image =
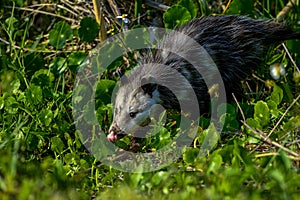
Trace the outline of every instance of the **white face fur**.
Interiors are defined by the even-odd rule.
[[[114,112],[114,117],[113,122],[109,130],[109,133],[107,137],[108,141],[114,142],[126,134],[134,134],[135,130],[137,130],[140,126],[144,126],[150,123],[150,115],[151,107],[159,102],[159,94],[156,88],[152,90],[150,95],[144,90],[142,88],[138,88],[130,91],[126,85],[120,87],[118,91],[115,99]]]

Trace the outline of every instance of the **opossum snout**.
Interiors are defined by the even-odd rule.
[[[107,136],[108,141],[112,142],[116,142],[117,140],[117,133],[113,131],[110,131],[110,132]]]
[[[116,123],[113,123],[110,128],[109,130],[109,134],[107,136],[108,141],[113,142],[115,142],[120,139],[124,137],[125,135],[120,129]]]

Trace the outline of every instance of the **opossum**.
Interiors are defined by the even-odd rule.
[[[158,44],[156,49],[144,56],[137,67],[126,77],[121,77],[121,84],[119,89],[116,94],[114,105],[113,120],[108,132],[107,139],[113,143],[128,133],[133,133],[137,127],[144,126],[150,123],[149,113],[154,104],[159,104],[167,109],[180,109],[180,100],[188,101],[190,97],[186,91],[189,85],[194,91],[198,102],[191,103],[198,103],[200,110],[206,108],[209,97],[206,80],[211,80],[212,82],[216,80],[215,74],[220,74],[224,83],[226,90],[230,90],[235,87],[241,81],[251,74],[251,70],[260,65],[264,54],[270,46],[291,39],[300,39],[300,32],[294,32],[286,25],[269,20],[256,20],[240,16],[212,16],[194,19],[182,26],[175,29],[178,32],[171,32]],[[211,61],[204,55],[203,50],[191,43],[181,35],[176,34],[179,32],[191,38],[204,48],[217,67],[212,66]],[[187,61],[189,58],[198,60],[196,66]],[[183,55],[178,55],[171,50],[181,53]]]

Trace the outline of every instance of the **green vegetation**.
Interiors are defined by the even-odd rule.
[[[223,133],[220,138],[216,135],[219,144],[211,144],[213,149],[205,156],[199,156],[199,145],[207,135],[216,133],[216,128],[208,123],[206,118],[201,118],[201,126],[194,142],[175,163],[158,171],[143,173],[128,173],[117,170],[100,162],[85,148],[81,134],[74,125],[72,100],[80,103],[86,97],[80,94],[87,89],[84,85],[77,86],[77,90],[73,91],[77,72],[85,69],[88,53],[100,42],[96,39],[99,29],[91,10],[93,5],[90,1],[40,0],[0,0],[0,199],[155,199],[300,199],[300,76],[299,72],[300,60],[300,41],[293,40],[286,43],[287,50],[280,45],[270,49],[263,64],[253,76],[243,83],[243,97],[227,105],[227,113],[219,117],[224,126]],[[286,0],[266,0],[196,1],[190,0],[168,1],[171,8],[154,17],[153,8],[141,4],[140,0],[132,1],[126,0],[118,3],[122,13],[127,13],[131,23],[129,29],[139,22],[134,17],[141,16],[140,23],[145,26],[158,17],[165,22],[165,27],[170,28],[181,25],[198,16],[221,14],[232,14],[247,15],[254,18],[274,18],[288,4]],[[136,53],[130,52],[126,56],[114,60],[104,72],[96,88],[96,110],[97,122],[103,130],[107,131],[112,119],[111,93],[118,79],[114,74],[118,70],[127,71],[136,64]],[[143,150],[156,150],[169,143],[174,135],[173,124],[168,124],[156,136],[148,139],[141,144]],[[121,32],[125,25],[112,12],[113,7],[104,0],[104,14],[108,36],[113,36]],[[294,29],[300,31],[300,1],[293,1],[298,3],[280,17]],[[274,82],[269,72],[269,65],[284,65],[286,73]],[[111,56],[118,46],[103,46],[99,55]],[[85,105],[82,115],[89,122],[88,113],[94,112],[91,105]],[[117,143],[126,149],[130,142],[127,137]],[[172,117],[177,120],[175,113]]]

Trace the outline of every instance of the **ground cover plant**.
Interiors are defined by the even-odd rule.
[[[123,31],[139,27],[157,26],[169,28],[179,26],[196,17],[227,14],[244,15],[258,19],[274,19],[289,24],[295,31],[300,31],[300,1],[274,0],[237,0],[199,1],[187,0],[158,2],[148,1],[104,1],[100,5],[98,1],[78,0],[74,1],[62,0],[0,0],[0,199],[240,199],[300,199],[300,75],[299,71],[300,59],[300,41],[296,40],[287,41],[284,45],[271,47],[261,67],[242,83],[241,92],[228,104],[226,114],[220,117],[224,126],[221,136],[216,134],[218,142],[206,156],[199,157],[199,145],[207,135],[216,133],[216,129],[210,125],[204,117],[200,119],[199,134],[179,159],[170,165],[159,170],[145,173],[134,173],[124,172],[103,164],[88,150],[81,139],[81,134],[74,125],[72,102],[80,102],[86,97],[80,94],[87,89],[82,84],[77,91],[73,91],[77,72],[84,69],[88,61],[87,57],[99,43]],[[96,89],[95,111],[87,104],[81,116],[88,121],[89,113],[94,112],[102,129],[107,131],[112,119],[111,92],[119,78],[116,74],[121,70],[123,74],[136,65],[138,52],[131,52],[123,57],[116,59],[101,76]],[[141,144],[144,150],[156,151],[172,140],[172,124],[167,124],[166,128]],[[125,138],[116,145],[126,148],[130,143],[129,138]],[[108,57],[113,50],[103,48],[103,53]]]

